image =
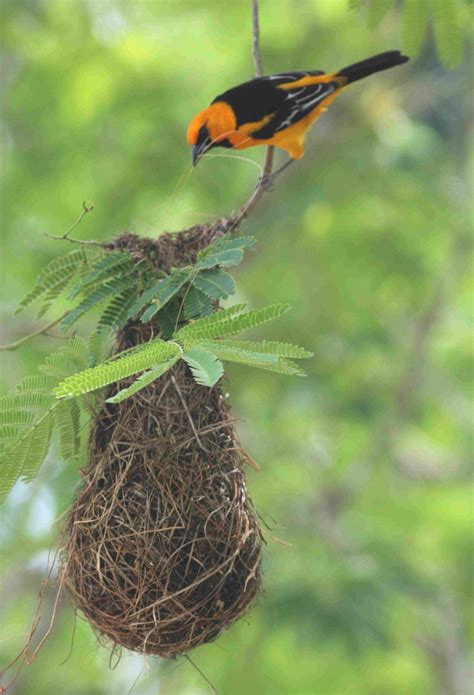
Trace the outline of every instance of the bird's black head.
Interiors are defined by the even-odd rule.
[[[192,163],[194,167],[197,164],[199,160],[204,154],[206,152],[214,146],[206,124],[203,124],[200,128],[197,134],[197,138],[195,143],[192,147]]]

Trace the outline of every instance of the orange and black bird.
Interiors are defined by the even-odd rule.
[[[305,136],[309,128],[348,84],[373,74],[407,62],[409,58],[395,50],[379,54],[333,73],[316,70],[283,73],[257,78],[234,87],[216,97],[210,105],[195,116],[189,125],[187,133],[188,142],[192,147],[192,161],[194,166],[204,154],[214,147],[224,147],[238,150],[261,145],[273,145],[286,151],[291,158],[273,174],[272,178],[294,161],[303,156]]]

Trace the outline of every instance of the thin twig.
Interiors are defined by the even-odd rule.
[[[243,206],[240,211],[237,218],[238,223],[250,213],[266,191],[264,183],[265,179],[271,174],[273,165],[274,147],[267,147],[264,165],[262,174],[257,183],[257,186],[248,200]],[[263,77],[263,64],[261,56],[260,43],[259,16],[259,11],[258,0],[252,0],[252,53],[255,70],[255,77]]]
[[[209,686],[214,694],[215,695],[219,695],[218,691],[202,670],[200,669],[194,661],[192,661],[190,657],[186,654],[185,653],[184,657],[193,667],[199,674]]]
[[[0,345],[0,351],[13,351],[17,349],[26,342],[31,339],[39,335],[48,333],[46,332],[59,323],[66,316],[68,312],[66,312],[47,325],[20,339],[16,341],[9,344],[4,345]],[[55,336],[49,336],[52,337],[57,337]]]
[[[78,218],[66,232],[62,235],[54,235],[44,232],[45,236],[52,239],[68,241],[72,243],[87,245],[91,245],[98,246],[104,248],[106,245],[100,242],[93,240],[83,240],[72,238],[70,238],[70,234],[81,222],[85,215],[92,211],[95,208],[93,203],[88,204],[84,201],[82,204],[83,210]]]
[[[253,26],[252,39],[252,52],[255,69],[255,77],[263,77],[263,66],[261,57],[260,46],[259,10],[258,0],[252,0],[252,22]]]
[[[194,424],[193,420],[179,386],[173,374],[171,380],[176,390],[181,401],[186,414],[196,439],[201,449],[206,450],[202,443],[200,439],[197,431]]]

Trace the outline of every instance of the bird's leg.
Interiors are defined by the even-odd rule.
[[[272,173],[264,175],[259,181],[258,186],[264,186],[265,190],[269,192],[274,190],[274,182],[276,177],[293,163],[296,160],[289,158],[282,166]]]

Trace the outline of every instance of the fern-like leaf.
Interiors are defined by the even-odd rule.
[[[209,296],[200,290],[193,286],[188,291],[185,298],[183,310],[185,319],[189,320],[190,319],[201,316],[206,316],[212,313],[213,307],[213,301],[209,297]]]
[[[197,319],[184,326],[180,331],[180,335],[186,335],[187,330],[199,325],[199,327],[210,326],[228,319],[243,312],[247,305],[245,304],[238,304],[224,309],[220,308],[216,311],[207,316],[203,317],[199,319],[199,324]]]
[[[80,450],[80,408],[77,399],[64,400],[59,402],[54,410],[54,421],[58,435],[59,443],[59,450],[62,460],[67,463],[78,458]]]
[[[249,236],[237,237],[233,237],[229,234],[226,234],[210,244],[198,253],[198,261],[203,260],[212,254],[223,251],[238,250],[244,251],[253,248],[256,242],[256,238]]]
[[[280,316],[290,308],[289,305],[283,304],[268,305],[269,306],[232,316],[230,318],[222,317],[221,320],[217,319],[211,322],[210,318],[214,318],[219,316],[219,312],[212,316],[197,320],[181,329],[177,333],[175,337],[184,343],[186,349],[193,346],[197,340],[203,340],[234,335],[242,331],[262,324],[272,320]]]
[[[52,433],[50,411],[47,411],[43,416],[21,439],[17,440],[10,450],[2,455],[0,461],[0,504],[5,499],[16,482],[20,478],[29,481],[35,476],[48,451]]]
[[[90,335],[88,342],[89,359],[88,366],[90,367],[104,361],[108,353],[110,336],[107,331],[101,331],[97,330]]]
[[[161,376],[173,366],[179,358],[179,354],[169,360],[164,361],[155,367],[145,372],[140,376],[128,387],[121,390],[115,395],[107,399],[106,402],[113,403],[119,403],[143,389],[151,383]]]
[[[222,361],[227,361],[239,363],[248,366],[256,367],[275,372],[292,375],[305,376],[305,373],[295,364],[290,360],[279,356],[275,354],[267,354],[246,349],[239,347],[229,347],[224,344],[224,341],[209,341],[200,344],[203,349],[210,352]]]
[[[123,326],[127,322],[130,310],[136,299],[136,290],[129,287],[125,291],[114,297],[102,313],[98,322],[98,330],[101,334],[106,330],[117,330]]]
[[[93,286],[100,282],[110,279],[118,273],[122,273],[130,270],[133,266],[133,260],[130,252],[112,252],[101,258],[92,266],[87,274],[83,277],[81,281],[74,286],[68,298],[73,299],[79,294],[86,292]]]
[[[36,375],[30,375],[24,378],[17,386],[14,392],[22,392],[37,393],[49,396],[51,396],[51,390],[55,383],[55,379],[51,376],[38,374]]]
[[[166,278],[157,282],[149,289],[137,300],[137,304],[141,302],[145,296],[147,300],[143,306],[151,302],[141,317],[141,321],[145,323],[151,319],[161,308],[171,300],[190,279],[192,272],[191,268],[184,268],[175,271]]]
[[[92,391],[125,378],[154,367],[160,363],[180,356],[182,351],[178,344],[155,339],[126,355],[113,361],[101,364],[73,375],[62,381],[54,390],[56,398],[68,398]]]
[[[105,282],[95,289],[92,293],[87,295],[77,306],[68,313],[61,323],[61,327],[63,331],[67,330],[81,317],[90,310],[94,309],[98,305],[111,297],[128,289],[133,290],[134,282],[134,277],[131,273],[130,275],[122,276]]]
[[[214,386],[223,374],[223,366],[219,359],[214,354],[202,349],[195,348],[184,353],[183,358],[189,366],[193,374],[194,379],[198,384],[210,387]]]
[[[75,272],[62,278],[57,282],[43,295],[40,309],[37,314],[37,318],[42,318],[47,312],[52,305],[71,283],[75,276],[80,273]]]
[[[78,370],[88,366],[90,354],[87,344],[83,338],[76,336],[69,340],[56,352],[47,357],[44,364],[39,366],[38,369],[42,374],[57,378],[55,384],[57,379],[61,379]],[[51,389],[54,384],[52,384],[49,391],[51,394]],[[30,377],[34,379],[39,377]]]
[[[192,268],[183,268],[174,271],[168,276],[153,283],[143,292],[138,297],[132,305],[129,311],[127,318],[131,319],[137,316],[147,307],[148,307],[153,314],[159,310],[172,299],[191,276]],[[154,302],[151,307],[147,306],[152,302]]]
[[[286,357],[296,359],[303,359],[312,357],[313,353],[307,351],[302,347],[288,343],[273,341],[264,341],[232,340],[223,340],[196,342],[196,346],[202,347],[205,349],[211,349],[217,347],[228,349],[244,350],[255,353],[273,355],[280,357]]]
[[[47,303],[57,296],[56,291],[60,288],[59,292],[64,288],[78,271],[88,260],[85,250],[82,248],[70,252],[62,256],[56,258],[46,265],[37,278],[32,289],[24,298],[20,303],[15,313],[17,313],[23,310],[34,301],[49,293]]]
[[[197,262],[196,267],[197,269],[201,270],[213,268],[217,266],[228,267],[237,265],[243,260],[243,250],[238,248],[234,248],[232,249],[226,249],[218,250],[206,256]]]
[[[207,295],[210,299],[215,300],[225,299],[235,292],[235,282],[231,275],[221,269],[213,269],[199,273],[193,282],[194,287]]]
[[[48,408],[51,403],[51,395],[39,392],[30,392],[26,391],[24,392],[12,393],[0,398],[0,419],[3,412],[15,409],[25,409],[29,410],[34,409],[43,409]]]

